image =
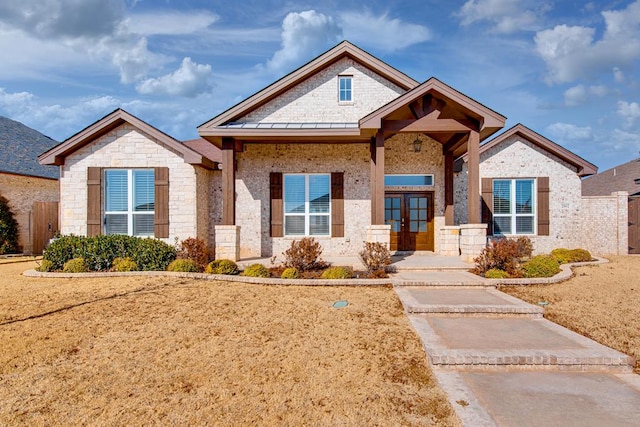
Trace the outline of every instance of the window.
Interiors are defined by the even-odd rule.
[[[494,234],[498,235],[521,234],[535,234],[534,226],[535,222],[534,205],[534,179],[520,179],[504,180],[500,179],[493,181],[493,212]]]
[[[434,175],[402,174],[391,174],[385,175],[384,182],[385,186],[433,186],[434,180]]]
[[[154,216],[155,202],[154,169],[114,169],[105,171],[105,206],[104,229],[105,234],[121,234],[137,236],[154,236]]]
[[[289,236],[330,236],[330,174],[285,174],[284,179],[284,235]]]
[[[339,82],[339,102],[350,102],[353,100],[352,95],[352,76],[339,76],[338,80]]]

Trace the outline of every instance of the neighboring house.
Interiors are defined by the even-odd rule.
[[[344,42],[198,127],[201,139],[181,143],[119,109],[41,156],[40,163],[61,165],[62,232],[84,234],[117,232],[173,239],[196,236],[207,240],[215,249],[217,258],[237,259],[280,255],[295,240],[307,235],[317,238],[327,256],[356,254],[366,241],[379,241],[398,251],[429,251],[472,258],[485,246],[488,221],[490,233],[530,236],[545,249],[566,244],[577,232],[572,209],[580,203],[580,177],[597,171],[593,165],[520,125],[485,145],[480,144],[504,127],[505,117],[433,77],[421,84],[348,42]],[[501,207],[483,219],[481,190]],[[464,172],[456,174],[453,162],[464,155]],[[139,201],[135,200],[138,184],[147,192]],[[159,200],[168,195],[168,215]],[[540,162],[522,161],[520,155],[532,156]],[[159,172],[168,189],[157,183]],[[507,215],[507,205],[518,212]],[[147,225],[138,231],[136,222]]]
[[[582,195],[588,198],[599,198],[610,196],[612,192],[625,192],[629,194],[628,207],[628,252],[631,254],[640,254],[640,157],[587,178],[582,181]]]
[[[37,155],[57,144],[54,140],[16,121],[0,116],[0,186],[0,195],[6,198],[18,224],[18,242],[23,253],[30,254],[34,251],[34,240],[36,253],[42,250],[42,244],[57,231],[57,206],[51,202],[57,202],[59,197],[58,178],[58,168],[39,164],[37,160]],[[52,214],[48,218],[47,213]]]

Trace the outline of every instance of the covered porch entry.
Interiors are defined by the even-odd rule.
[[[371,226],[387,225],[390,249],[400,251],[431,251],[446,255],[456,255],[462,252],[471,256],[478,253],[485,244],[487,227],[481,221],[479,158],[479,146],[481,141],[503,128],[506,118],[434,78],[432,78],[358,121],[361,132],[371,136],[370,151]],[[386,148],[388,141],[396,135],[410,136],[412,148],[418,154],[425,139],[438,142],[440,151],[431,155],[439,158],[436,163],[443,168],[441,179],[424,186],[399,186],[403,191],[398,191],[398,187],[388,185],[389,171],[385,164]],[[454,223],[454,160],[466,153],[469,160],[467,187],[468,216],[466,226],[459,228]],[[417,164],[415,169],[424,171],[424,165]],[[435,197],[439,192],[444,194],[442,198]],[[452,247],[454,240],[458,244]]]

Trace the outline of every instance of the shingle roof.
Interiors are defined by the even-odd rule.
[[[55,166],[47,166],[39,164],[37,158],[39,154],[58,144],[58,142],[19,122],[0,116],[0,172],[7,172],[17,174],[59,179],[59,169]]]
[[[618,191],[626,191],[631,195],[640,195],[640,185],[634,181],[640,178],[640,157],[629,162],[619,165],[587,178],[582,181],[582,196],[598,196],[609,195],[613,192]]]

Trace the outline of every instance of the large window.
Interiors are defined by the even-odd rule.
[[[353,100],[352,93],[352,76],[338,76],[339,86],[339,102],[350,102]]]
[[[524,234],[535,234],[535,227],[534,229],[535,220],[534,207],[535,183],[534,179],[497,179],[493,181],[493,212],[494,234],[499,235]]]
[[[285,174],[284,179],[284,232],[286,236],[330,236],[330,174]]]
[[[105,209],[104,230],[105,234],[121,234],[137,236],[154,236],[154,211],[155,207],[154,174],[154,169],[114,169],[105,171]]]

